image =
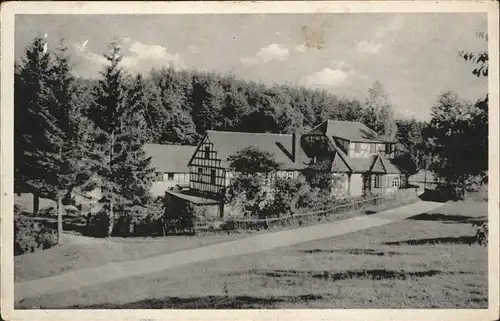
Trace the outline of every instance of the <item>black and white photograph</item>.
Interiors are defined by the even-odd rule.
[[[495,320],[498,316],[498,118],[498,72],[498,1],[470,2],[470,12],[456,2],[457,11],[430,1],[436,10],[378,9],[360,1],[350,9],[349,3],[315,2],[243,3],[178,3],[174,6],[139,2],[99,8],[87,2],[48,6],[2,6],[2,39],[2,301],[3,319],[16,321],[15,312],[73,310],[67,317],[83,318],[88,311],[160,310],[155,317],[133,315],[142,320],[156,320],[174,310],[290,311],[300,308],[305,319],[307,310],[364,309],[363,319],[371,319],[369,309],[413,310],[417,309],[477,311],[485,313],[461,318],[458,311],[453,319]],[[126,314],[111,314],[108,319],[125,318]],[[183,5],[192,8],[174,11]]]

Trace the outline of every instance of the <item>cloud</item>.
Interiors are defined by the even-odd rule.
[[[382,43],[371,41],[370,41],[363,40],[358,42],[358,51],[364,53],[372,54],[376,54],[380,52],[382,48]]]
[[[399,16],[393,19],[389,22],[383,25],[377,29],[373,36],[371,40],[364,40],[358,41],[357,46],[358,51],[362,53],[373,54],[377,54],[381,51],[384,46],[383,42],[384,37],[388,36],[393,32],[400,30],[403,26],[403,18]]]
[[[305,44],[300,44],[302,45],[299,45],[294,48],[295,50],[296,51],[301,53],[305,52],[307,48]]]
[[[166,47],[159,45],[152,45],[144,44],[138,41],[131,41],[128,50],[132,55],[124,55],[121,62],[123,66],[131,72],[135,72],[148,71],[149,69],[168,66],[171,66],[177,69],[180,69],[185,67],[183,60],[178,53],[170,53]]]
[[[274,43],[260,49],[254,57],[243,57],[239,60],[244,64],[250,65],[260,63],[265,63],[271,61],[284,61],[288,60],[290,53],[288,48],[284,46],[279,44]]]
[[[345,83],[348,79],[352,71],[348,71],[340,69],[334,69],[327,67],[322,70],[311,74],[306,76],[301,79],[301,83],[308,86],[319,87],[337,87]]]
[[[166,47],[159,45],[144,44],[138,41],[134,41],[129,38],[124,38],[123,42],[121,66],[129,72],[133,73],[146,72],[153,68],[166,67],[172,67],[177,69],[186,68],[181,56],[177,53],[170,53]],[[90,50],[86,41],[82,44],[74,44],[73,47],[76,57],[77,63],[82,68],[77,68],[77,74],[84,77],[95,77],[104,65],[108,63],[105,57]]]
[[[72,46],[74,53],[75,59],[74,57],[76,67],[74,71],[77,76],[86,77],[95,77],[99,72],[104,64],[108,63],[107,62],[106,58],[102,55],[94,52],[88,49],[87,44],[83,45],[78,43]]]

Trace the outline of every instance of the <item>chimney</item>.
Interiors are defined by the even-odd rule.
[[[293,139],[292,146],[292,160],[295,164],[296,158],[296,134],[294,131],[292,134],[292,141]]]

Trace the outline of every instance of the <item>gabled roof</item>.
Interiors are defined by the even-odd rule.
[[[343,173],[347,172],[351,172],[352,170],[342,155],[337,152],[335,152],[334,158],[332,163],[331,170],[333,172]]]
[[[380,156],[378,155],[374,157],[373,162],[370,169],[370,172],[381,173],[386,173],[386,168],[384,162]]]
[[[335,150],[335,154],[334,163],[337,158],[341,158],[347,167],[349,167],[351,172],[360,173],[370,172],[392,174],[399,174],[404,172],[396,165],[395,165],[393,160],[386,158],[381,155],[377,155],[366,158],[356,158],[348,157],[343,150],[336,145],[333,137],[329,137],[329,142],[334,146]],[[344,172],[344,168],[340,165],[336,165],[332,164],[332,171]]]
[[[299,135],[295,138],[295,142],[293,140],[293,135],[289,134],[255,133],[212,131],[210,130],[205,134],[209,141],[214,145],[218,158],[221,159],[221,166],[226,168],[230,166],[227,160],[229,156],[236,154],[240,150],[252,146],[257,148],[262,151],[268,152],[273,155],[276,161],[282,164],[282,169],[298,170],[306,168],[310,161],[301,147]],[[295,143],[295,162],[292,156],[292,146]]]
[[[397,165],[393,159],[389,159],[387,158],[381,157],[381,159],[383,162],[386,169],[386,173],[391,174],[402,174],[406,172],[406,171],[401,168]]]
[[[377,143],[381,143],[388,142],[381,137],[374,131],[361,122],[327,120],[321,124],[314,128],[306,134],[323,134],[329,137],[336,137],[350,141],[356,142]]]
[[[151,165],[156,168],[155,172],[172,173],[189,173],[188,163],[195,151],[196,146],[177,145],[151,144],[145,144],[143,147],[147,157],[151,157]]]

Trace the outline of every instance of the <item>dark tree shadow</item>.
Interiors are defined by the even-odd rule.
[[[464,236],[460,237],[447,237],[435,238],[419,239],[415,239],[400,241],[388,242],[382,244],[386,245],[418,245],[441,244],[466,244],[471,245],[476,242],[476,238],[473,236]]]
[[[281,270],[263,271],[253,271],[250,273],[257,275],[274,278],[284,278],[297,277],[302,278],[307,277],[324,280],[335,281],[359,278],[376,280],[395,279],[407,279],[413,277],[428,277],[443,273],[444,272],[438,270],[418,271],[407,272],[401,271],[394,271],[382,269],[373,269],[371,270],[352,271],[336,272],[335,273],[328,271],[319,272],[311,271]]]
[[[368,210],[364,212],[366,215],[376,214],[377,212],[378,211]]]
[[[276,303],[285,302],[304,302],[323,299],[324,297],[320,295],[306,294],[307,295],[289,296],[264,297],[242,296],[219,296],[183,297],[167,297],[160,299],[148,299],[121,305],[111,304],[102,304],[85,306],[77,305],[70,308],[79,309],[175,309],[245,309],[268,308],[274,308]]]
[[[424,201],[428,201],[444,203],[451,200],[453,201],[457,200],[456,197],[446,194],[448,193],[441,192],[434,190],[425,188],[423,193],[419,196],[420,199]]]
[[[448,222],[455,223],[470,223],[473,221],[477,221],[482,222],[486,221],[487,217],[479,217],[460,215],[452,215],[436,213],[437,214],[432,214],[424,213],[408,218],[410,220],[434,221]]]
[[[363,255],[384,256],[411,255],[408,253],[403,252],[385,251],[377,251],[373,249],[318,249],[313,249],[309,250],[304,250],[299,252],[306,253],[337,253],[346,254]]]

